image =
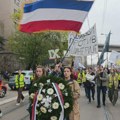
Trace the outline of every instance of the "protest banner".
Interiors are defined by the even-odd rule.
[[[96,29],[95,25],[84,34],[80,34],[82,35],[74,33],[71,32],[68,37],[68,48],[71,44],[71,46],[68,53],[69,55],[78,56],[86,56],[94,54],[97,54],[98,52],[98,43],[96,33]]]

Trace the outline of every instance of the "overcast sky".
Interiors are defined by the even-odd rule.
[[[98,39],[98,43],[104,43],[105,41],[105,35],[101,35],[101,33],[108,34],[111,29],[112,34],[111,35],[110,44],[119,45],[120,45],[120,0],[95,0],[94,4],[93,4],[92,8],[89,13],[88,18],[89,19],[86,19],[82,27],[81,32],[83,33],[89,29],[88,22],[89,20],[89,24],[91,28],[96,22],[97,35]],[[104,7],[105,6],[107,7]]]
[[[105,35],[101,35],[101,33],[108,34],[111,29],[112,34],[111,35],[110,44],[119,45],[120,45],[120,0],[95,0],[95,1],[88,15],[88,19],[86,19],[82,27],[81,32],[83,33],[87,31],[89,28],[90,25],[91,28],[95,23],[96,25],[97,33],[98,43],[102,43],[103,45],[105,42],[106,35],[105,37]],[[97,55],[93,55],[92,60],[92,64],[97,63],[97,59],[98,57]],[[88,56],[88,64],[91,64],[91,58],[92,57]],[[106,53],[104,57],[106,58]],[[89,26],[88,25],[88,20],[89,22]],[[110,56],[110,53],[109,54]]]

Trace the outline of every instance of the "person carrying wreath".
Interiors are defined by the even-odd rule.
[[[68,83],[71,88],[73,95],[74,100],[73,109],[71,113],[70,113],[68,118],[66,119],[69,120],[80,120],[80,109],[79,105],[80,91],[80,87],[78,83],[76,82],[78,81],[73,80],[71,74],[72,76],[72,69],[69,67],[65,67],[64,70],[64,77],[65,79]]]

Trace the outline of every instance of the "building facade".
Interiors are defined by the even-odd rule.
[[[36,0],[0,0],[0,36],[6,39],[10,38],[8,37],[11,36],[14,31],[15,33],[15,26],[16,22],[12,20],[12,16],[16,11],[17,13],[18,8],[20,8],[22,3],[25,2],[31,2]]]

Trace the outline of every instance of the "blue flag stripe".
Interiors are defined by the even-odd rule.
[[[38,1],[33,3],[27,4],[25,5],[24,9],[24,13],[32,12],[33,11],[40,8],[44,8],[45,10],[45,8],[60,9],[67,9],[78,10],[85,11],[89,11],[93,3],[93,1],[80,1],[68,0],[70,1],[66,0],[41,0],[43,1]]]

